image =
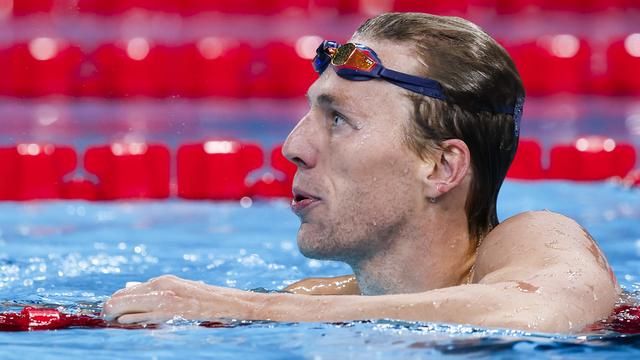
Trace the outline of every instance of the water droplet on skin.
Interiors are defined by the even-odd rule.
[[[562,236],[566,236],[568,235],[564,232],[560,230],[556,229],[554,229],[554,232],[559,235]]]
[[[559,243],[557,239],[553,239],[553,240],[549,242],[544,244],[545,247],[553,249],[559,249]]]
[[[555,258],[553,257],[547,257],[543,258],[543,264],[545,267],[550,265],[554,262]]]
[[[439,308],[441,304],[439,302],[433,301],[432,304],[433,305],[435,309],[438,309]]]
[[[576,280],[576,279],[580,274],[579,272],[571,270],[568,270],[567,272],[569,280]]]
[[[525,282],[518,281],[516,287],[519,291],[527,293],[539,293],[539,287],[533,285]]]

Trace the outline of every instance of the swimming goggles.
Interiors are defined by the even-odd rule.
[[[378,78],[383,79],[395,85],[416,93],[440,100],[447,101],[442,85],[437,80],[415,76],[385,68],[374,50],[361,44],[349,43],[342,45],[334,41],[323,41],[317,49],[313,64],[315,71],[322,74],[331,63],[337,74],[344,79],[355,81],[365,81]],[[524,101],[524,97],[519,97],[514,105],[499,109],[488,108],[483,111],[513,115],[515,121],[514,134],[518,139]]]

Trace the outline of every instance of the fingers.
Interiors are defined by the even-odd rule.
[[[118,317],[116,321],[121,324],[157,324],[165,322],[173,318],[173,316],[169,314],[161,312],[147,312],[149,313],[144,313],[126,314]]]
[[[172,291],[166,290],[168,291],[153,291],[146,294],[122,295],[117,297],[113,297],[106,302],[103,308],[102,315],[106,320],[112,320],[126,314],[144,313],[148,313],[161,310],[174,303],[178,300],[175,293]]]

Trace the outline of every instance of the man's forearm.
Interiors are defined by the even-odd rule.
[[[549,309],[548,302],[539,294],[498,289],[504,285],[495,284],[491,285],[474,284],[442,289],[422,293],[412,294],[373,296],[310,296],[287,294],[261,294],[252,317],[266,320],[294,322],[298,321],[325,322],[337,322],[355,320],[380,319],[384,318],[401,320],[452,323],[463,323],[486,327],[503,327],[543,331],[570,331],[572,326],[578,326],[582,324],[570,324],[561,317],[553,317],[545,308]],[[503,303],[520,304],[516,307],[504,305]],[[505,301],[507,295],[510,301]]]

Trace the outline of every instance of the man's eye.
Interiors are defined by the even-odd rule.
[[[346,121],[344,117],[340,114],[338,113],[334,113],[332,116],[332,127],[336,127],[343,124],[344,123],[346,123]]]

